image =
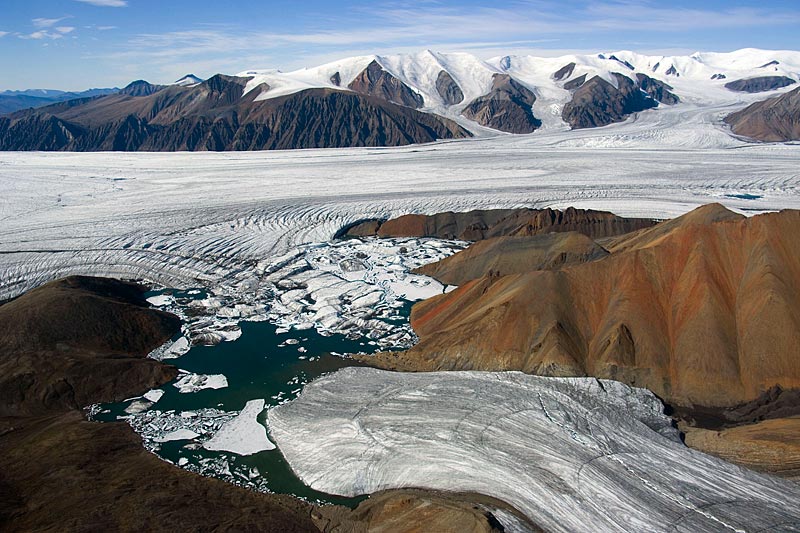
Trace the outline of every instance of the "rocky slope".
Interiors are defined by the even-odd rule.
[[[362,221],[341,230],[336,237],[360,236],[401,237],[431,237],[474,241],[501,236],[530,236],[545,233],[574,231],[596,239],[617,235],[652,226],[657,222],[650,219],[628,218],[620,217],[608,212],[570,208],[563,210],[522,208],[518,209],[477,210],[468,212],[447,212],[431,215],[409,214],[386,221],[372,219]]]
[[[541,121],[533,115],[532,107],[536,100],[535,94],[529,89],[508,75],[502,74],[494,74],[492,81],[492,86],[489,93],[473,100],[462,110],[462,115],[484,126],[494,129],[511,133],[531,133],[541,126]]]
[[[243,150],[331,147],[401,145],[431,141],[441,138],[465,137],[471,135],[452,121],[367,96],[326,89],[312,89],[274,99],[258,100],[258,91],[242,95],[248,79],[218,75],[196,85],[161,88],[139,81],[114,95],[62,104],[0,118],[0,149],[7,150],[152,151]]]
[[[423,98],[402,82],[388,72],[376,61],[372,61],[347,87],[359,93],[375,96],[387,101],[412,108],[419,108],[423,106]]]
[[[764,76],[737,80],[726,83],[725,87],[731,91],[753,93],[765,92],[789,86],[797,83],[794,79],[784,76]]]
[[[743,110],[727,116],[724,121],[729,124],[735,134],[763,141],[771,142],[800,140],[800,88],[776,97],[752,104]]]
[[[562,118],[574,129],[597,127],[625,120],[628,115],[656,107],[661,103],[674,104],[679,101],[678,97],[670,92],[671,86],[640,73],[635,82],[628,77],[618,73],[612,73],[617,82],[615,86],[600,76],[596,76],[580,84],[573,94],[571,101],[566,104],[562,111]]]
[[[542,234],[524,237],[497,237],[479,241],[465,250],[435,263],[425,265],[415,270],[416,273],[430,276],[447,285],[461,285],[471,280],[487,276],[491,278],[537,270],[556,270],[568,264],[593,261],[607,256],[608,252],[587,236],[576,232]]]
[[[747,219],[711,204],[679,218],[608,242],[610,257],[553,271],[533,271],[500,277],[486,275],[465,284],[453,292],[424,301],[413,308],[411,320],[421,342],[404,354],[385,354],[374,361],[386,367],[419,370],[472,369],[495,370],[515,369],[543,375],[598,376],[649,388],[673,405],[724,407],[751,400],[775,384],[787,389],[800,387],[800,325],[800,238],[794,229],[800,222],[800,211],[785,211]]]

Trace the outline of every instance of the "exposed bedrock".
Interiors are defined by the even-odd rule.
[[[751,93],[765,92],[789,86],[798,83],[794,79],[784,76],[765,76],[761,77],[741,79],[726,83],[725,87],[731,91]]]
[[[617,83],[616,87],[601,77],[596,76],[583,83],[573,94],[572,100],[565,105],[562,111],[562,118],[574,129],[602,126],[622,121],[630,114],[656,107],[659,102],[653,95],[660,95],[665,99],[664,103],[672,103],[678,100],[676,96],[669,92],[668,85],[643,75],[638,84],[623,74],[614,73]]]
[[[607,256],[608,252],[587,236],[574,232],[541,234],[533,236],[497,237],[479,241],[463,251],[435,263],[425,265],[415,270],[416,273],[430,276],[447,285],[461,285],[471,280],[485,276],[496,277],[538,270],[556,270],[568,264],[593,261]]]
[[[546,378],[519,373],[447,372],[423,373],[395,373],[366,368],[347,368],[314,380],[297,399],[269,410],[270,433],[298,476],[317,489],[349,496],[389,488],[422,486],[442,490],[464,490],[487,494],[511,504],[534,524],[551,532],[661,531],[779,530],[796,526],[800,518],[800,485],[743,469],[685,447],[654,394],[616,382],[589,378]]]
[[[731,407],[754,399],[777,384],[786,389],[800,388],[800,261],[800,212],[792,210],[746,218],[714,203],[653,227],[605,241],[610,256],[584,264],[577,264],[553,271],[532,271],[499,277],[487,275],[464,284],[454,291],[414,305],[410,320],[421,341],[404,354],[382,354],[372,362],[390,368],[417,370],[517,370],[551,376],[593,376],[614,379],[651,389],[671,405]]]
[[[216,151],[368,146],[395,146],[427,142],[445,138],[470,137],[470,133],[450,120],[366,95],[329,89],[311,89],[269,100],[256,100],[262,92],[257,88],[242,96],[249,78],[218,75],[190,87],[172,86],[144,96],[133,96],[124,93],[57,104],[0,118],[0,150],[132,151]]]
[[[458,84],[449,73],[443,70],[437,75],[436,86],[437,91],[442,98],[445,104],[450,105],[455,105],[461,103],[464,98],[463,92]]]
[[[383,68],[377,61],[373,60],[348,86],[352,91],[377,97],[393,103],[413,108],[422,108],[424,103],[423,97],[406,85]]]
[[[488,94],[478,97],[467,105],[462,112],[462,115],[484,126],[511,133],[530,133],[541,126],[541,121],[533,115],[532,107],[537,98],[532,91],[506,74],[494,74],[491,90]]]
[[[477,210],[466,212],[447,212],[431,215],[409,214],[386,221],[370,219],[349,226],[340,236],[362,236],[377,235],[381,237],[432,237],[445,239],[478,240],[503,236],[530,236],[545,233],[575,231],[595,239],[619,235],[654,225],[656,221],[649,219],[620,217],[608,212],[570,208],[564,210],[523,208],[509,209]]]
[[[736,134],[762,141],[773,142],[783,142],[795,140],[800,140],[800,88],[798,88],[779,96],[755,103],[740,111],[727,116],[724,121],[731,126],[732,131]]]
[[[180,321],[174,315],[151,309],[142,297],[143,289],[137,285],[109,279],[74,276],[46,284],[0,306],[0,398],[0,415],[21,415],[80,408],[90,403],[120,401],[171,379],[177,374],[176,369],[146,358],[148,353],[171,338],[180,328]]]

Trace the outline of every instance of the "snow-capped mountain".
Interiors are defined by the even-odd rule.
[[[685,146],[726,146],[735,141],[730,133],[771,141],[796,139],[795,129],[784,124],[774,127],[774,113],[765,113],[755,129],[724,121],[729,116],[766,99],[800,91],[800,52],[747,49],[728,53],[696,53],[689,56],[649,56],[626,51],[549,58],[507,55],[484,60],[465,53],[443,53],[427,50],[415,54],[358,56],[289,72],[254,69],[235,76],[216,75],[204,81],[190,74],[168,87],[139,80],[113,95],[68,106],[49,106],[40,111],[24,111],[0,121],[0,149],[29,150],[251,150],[277,148],[380,146],[426,142],[437,139],[508,134],[567,134],[560,142],[583,142],[576,131],[622,123],[664,143]],[[800,121],[797,98],[785,98],[780,105],[789,125]]]

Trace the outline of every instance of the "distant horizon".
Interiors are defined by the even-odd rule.
[[[379,0],[375,2],[306,0],[299,10],[295,1],[275,0],[266,5],[258,0],[240,0],[225,8],[208,0],[171,0],[168,11],[155,0],[6,0],[0,27],[0,63],[4,81],[0,91],[44,88],[78,92],[93,87],[123,87],[137,78],[165,85],[193,72],[203,79],[217,73],[231,74],[251,69],[275,68],[286,71],[323,64],[336,59],[369,54],[387,55],[431,49],[444,52],[469,52],[482,59],[508,54],[551,57],[572,53],[581,54],[618,50],[631,50],[650,55],[687,55],[697,51],[729,52],[744,48],[772,50],[796,50],[800,45],[795,32],[800,23],[800,9],[795,0],[709,0],[701,2],[675,0],[667,6],[653,0],[511,0],[500,7],[475,0],[422,0],[407,8]]]

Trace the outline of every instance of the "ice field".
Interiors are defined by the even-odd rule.
[[[540,132],[519,136],[508,135],[397,148],[228,153],[0,153],[0,300],[70,272],[142,278],[168,286],[204,286],[234,292],[260,283],[253,271],[259,261],[270,261],[300,244],[326,241],[344,224],[366,217],[389,217],[405,213],[515,206],[596,208],[632,216],[673,217],[712,201],[749,213],[800,207],[800,144],[749,144],[732,138],[716,120],[734,108],[683,105],[641,113],[626,122],[594,130]]]

